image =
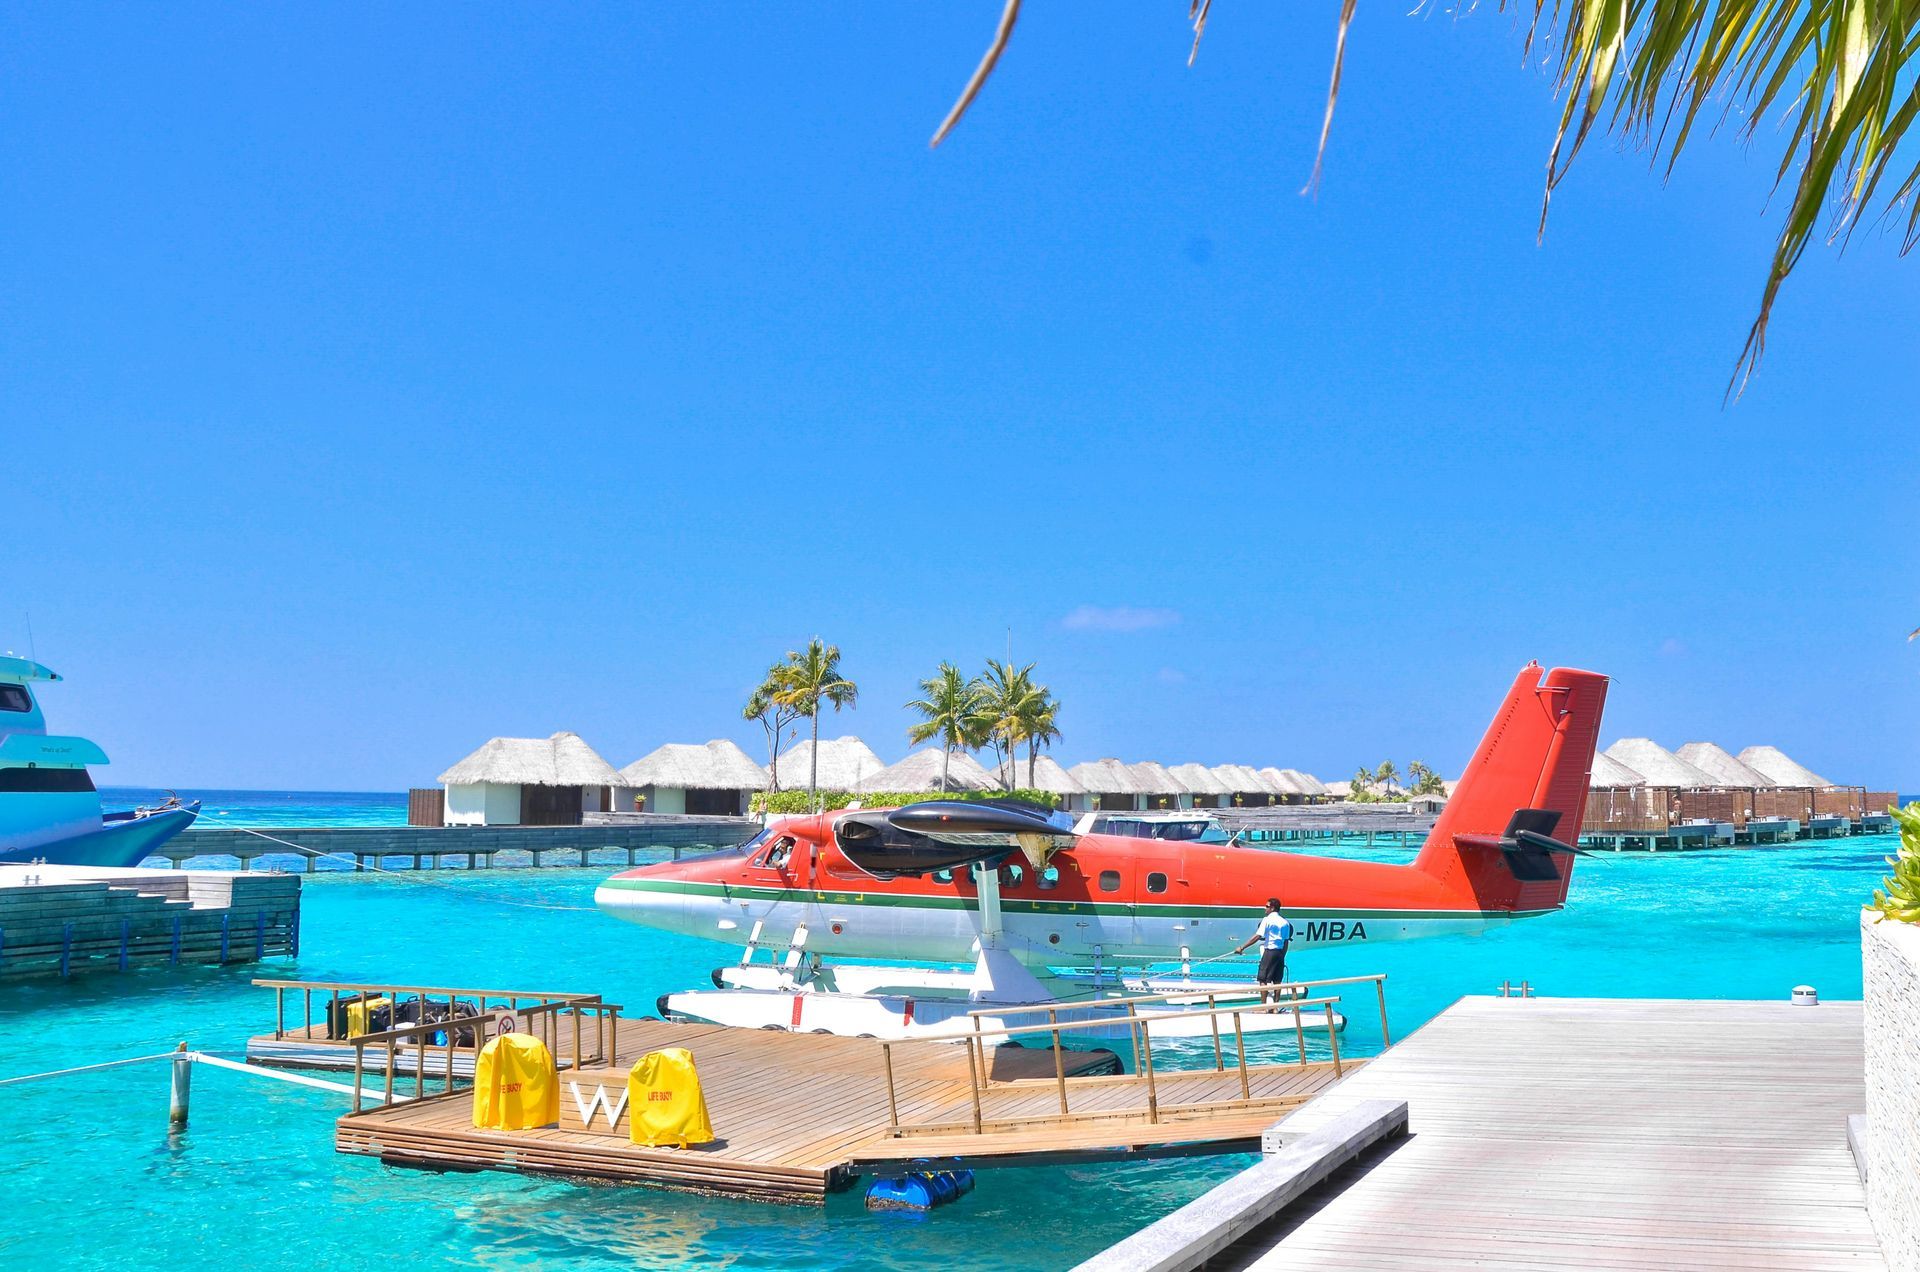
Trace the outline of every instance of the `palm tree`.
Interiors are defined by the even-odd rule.
[[[793,665],[790,654],[788,659],[772,665],[761,683],[750,696],[742,711],[743,718],[760,723],[766,733],[769,755],[770,790],[779,790],[777,761],[788,726],[799,718],[800,712],[778,700],[791,681]]]
[[[1407,777],[1411,794],[1418,795],[1441,793],[1445,790],[1445,781],[1429,767],[1417,760],[1409,762],[1407,769]]]
[[[1032,663],[1016,668],[1012,664],[989,659],[984,673],[977,682],[982,730],[985,741],[993,747],[1002,783],[1009,788],[1013,785],[1011,765],[1020,728],[1019,719],[1023,703],[1033,692],[1034,687],[1031,679]]]
[[[1733,374],[1751,373],[1763,349],[1768,319],[1780,287],[1824,221],[1830,242],[1845,243],[1884,187],[1887,220],[1920,188],[1920,164],[1883,186],[1908,130],[1919,116],[1913,86],[1915,16],[1911,3],[1825,0],[1648,0],[1564,4],[1535,0],[1525,51],[1550,50],[1556,87],[1566,98],[1548,161],[1540,224],[1544,234],[1548,198],[1594,128],[1646,149],[1670,173],[1703,116],[1711,133],[1719,119],[1741,117],[1741,140],[1776,136],[1778,181],[1791,183],[1792,191],[1753,323]],[[937,146],[963,115],[988,78],[1013,32],[1022,0],[1007,0],[992,43],[932,140]],[[1327,100],[1308,192],[1317,184],[1341,83],[1344,48],[1357,0],[1343,0],[1338,20]],[[1190,0],[1196,55],[1212,0]],[[1905,212],[1905,248],[1920,240],[1920,200]],[[1761,127],[1776,106],[1784,128]]]
[[[1356,775],[1350,780],[1350,795],[1355,802],[1363,802],[1372,798],[1373,771],[1363,766],[1356,770]]]
[[[1046,685],[1033,685],[1029,693],[1023,697],[1016,710],[1015,717],[1017,739],[1026,742],[1028,753],[1028,788],[1033,789],[1036,779],[1035,771],[1037,750],[1059,739],[1060,735],[1057,726],[1059,704]]]
[[[921,716],[923,721],[907,730],[910,743],[917,744],[939,737],[943,748],[941,790],[947,792],[951,757],[955,749],[969,747],[980,732],[979,691],[976,683],[968,680],[955,665],[943,661],[933,676],[918,682],[924,697],[906,703],[907,708]]]
[[[1395,783],[1399,776],[1397,768],[1391,761],[1387,760],[1382,762],[1375,770],[1373,776],[1375,782],[1379,785],[1384,796],[1391,797],[1395,788]]]
[[[773,701],[811,720],[812,749],[809,788],[809,807],[817,798],[819,712],[822,704],[830,706],[836,711],[856,703],[858,687],[840,673],[839,666],[841,652],[837,646],[827,645],[816,635],[802,652],[788,652],[789,676],[785,684],[773,697]]]

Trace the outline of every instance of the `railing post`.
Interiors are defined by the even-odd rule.
[[[1250,1084],[1247,1069],[1242,1016],[1239,1010],[1232,1012],[1236,1037],[1236,1047],[1243,1098],[1250,1099]]]
[[[1139,1022],[1140,1042],[1144,1055],[1144,1070],[1146,1078],[1148,1094],[1148,1114],[1150,1123],[1158,1124],[1157,1092],[1151,1048],[1150,1031],[1146,1022]]]
[[[357,1041],[354,1041],[354,1074],[353,1083],[354,1111],[356,1115],[362,1111],[363,1067],[364,1061],[364,1044]]]
[[[973,1127],[976,1134],[983,1132],[979,1072],[972,1037],[965,1041],[969,1063],[970,1091],[972,1110]]]
[[[1208,997],[1209,1017],[1213,1035],[1213,1040],[1216,1057],[1216,1072],[1224,1071],[1224,1066],[1217,1000],[1217,993],[1209,992]]]
[[[1305,1038],[1302,1011],[1298,1006],[1292,1008],[1295,1022],[1298,1057],[1298,1064],[1303,1067],[1307,1065],[1308,1061],[1305,1049]]]
[[[1325,1006],[1329,1039],[1332,1055],[1332,1059],[1337,1078],[1343,1075],[1338,1039],[1335,1024],[1333,1004],[1329,1002]]]
[[[1056,1009],[1048,1008],[1048,1024],[1053,1027],[1051,1037],[1054,1054],[1060,1111],[1063,1117],[1069,1115],[1069,1108],[1067,1090],[1065,1079],[1062,1037],[1058,1024]]]
[[[383,1107],[391,1104],[393,1095],[395,1050],[394,1041],[390,1039],[385,1044],[386,1057]]]
[[[1142,1067],[1140,1040],[1134,1024],[1137,1019],[1137,1012],[1133,1003],[1128,1002],[1127,1009],[1129,1036],[1135,1064],[1135,1070],[1136,1078],[1141,1073]]]
[[[893,1064],[890,1040],[882,1043],[889,1108],[889,1129],[891,1134],[897,1137],[900,1132]]]
[[[283,1039],[285,1034],[284,1019],[284,987],[275,986],[276,1004],[276,1022],[275,1037],[277,1041]]]
[[[1386,1004],[1384,994],[1384,986],[1385,974],[1374,977],[1381,1018],[1383,1048],[1391,1045]]]

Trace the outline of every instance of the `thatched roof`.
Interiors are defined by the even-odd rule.
[[[1288,768],[1280,770],[1281,773],[1306,786],[1309,794],[1323,796],[1335,793],[1332,787],[1322,781],[1312,774]]]
[[[1242,795],[1268,795],[1278,793],[1271,783],[1261,774],[1249,766],[1234,764],[1221,764],[1213,767],[1212,771],[1215,777],[1230,793]]]
[[[1783,787],[1823,788],[1834,785],[1798,763],[1773,746],[1757,746],[1743,749],[1738,756],[1739,761],[1758,771]]]
[[[944,789],[941,784],[943,753],[938,747],[927,747],[865,778],[856,790],[866,791],[937,792],[1000,790],[1002,784],[967,752],[955,752],[947,762],[947,782]]]
[[[545,739],[495,737],[441,774],[438,780],[447,786],[486,783],[527,786],[620,786],[621,775],[574,732],[558,732]]]
[[[1692,788],[1711,788],[1724,784],[1647,738],[1619,739],[1605,750],[1605,754],[1644,778],[1646,784],[1657,787]]]
[[[856,736],[849,735],[836,739],[822,740],[819,745],[818,788],[823,790],[855,791],[864,779],[886,767],[879,757]],[[798,743],[781,754],[776,762],[780,788],[806,790],[809,784],[813,746],[811,738]]]
[[[1079,782],[1085,792],[1098,795],[1117,794],[1124,795],[1139,794],[1140,789],[1128,766],[1114,758],[1104,758],[1097,761],[1079,764],[1069,770],[1070,777]]]
[[[1142,761],[1127,766],[1139,793],[1154,795],[1176,795],[1184,793],[1184,787],[1165,767],[1153,761]]]
[[[1185,763],[1169,767],[1167,771],[1181,786],[1188,793],[1214,796],[1231,794],[1236,789],[1217,777],[1215,772],[1198,763]]]
[[[1035,759],[1032,784],[1026,781],[1027,768],[1024,763],[1019,766],[1016,785],[1064,795],[1085,793],[1086,788],[1070,773],[1055,760],[1043,754]]]
[[[1614,788],[1646,785],[1646,778],[1604,752],[1595,753],[1590,774],[1589,788]]]
[[[717,739],[703,744],[665,744],[620,771],[621,784],[630,788],[655,787],[699,790],[765,790],[769,784],[767,772],[731,740]]]
[[[1269,789],[1280,795],[1291,795],[1304,796],[1316,793],[1311,791],[1290,771],[1268,766],[1258,770],[1259,775]]]
[[[1720,784],[1731,787],[1772,788],[1780,785],[1771,778],[1741,761],[1719,746],[1710,742],[1690,742],[1677,749],[1675,755],[1710,775]]]

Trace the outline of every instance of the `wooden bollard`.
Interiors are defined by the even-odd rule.
[[[169,1120],[171,1128],[177,1130],[185,1127],[189,1119],[192,1060],[187,1053],[187,1044],[182,1040],[172,1061]]]

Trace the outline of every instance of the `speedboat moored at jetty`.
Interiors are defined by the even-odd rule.
[[[110,762],[101,747],[85,738],[49,734],[31,685],[61,680],[57,673],[30,659],[0,655],[0,863],[42,861],[55,864],[113,867],[133,867],[197,818],[198,801],[181,802],[176,798],[159,807],[105,813],[87,766]]]

